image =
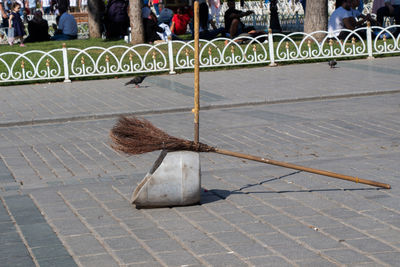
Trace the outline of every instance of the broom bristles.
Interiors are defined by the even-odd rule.
[[[111,147],[116,150],[129,154],[140,154],[160,150],[176,151],[179,150],[187,150],[199,152],[211,152],[215,150],[213,147],[200,143],[196,144],[192,141],[187,140],[174,137],[161,130],[145,119],[140,119],[134,116],[127,117],[125,116],[121,116],[116,124],[109,133],[112,141]]]

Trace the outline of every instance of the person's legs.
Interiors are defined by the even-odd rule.
[[[159,4],[158,3],[153,5],[157,16],[158,17],[160,13],[159,8]]]
[[[232,38],[236,37],[236,36],[241,33],[238,33],[238,29],[240,25],[240,21],[238,19],[234,19],[231,24],[229,31],[230,37]]]
[[[377,11],[377,21],[383,28],[384,26],[384,21],[383,21],[385,16],[390,16],[390,12],[389,9],[385,6],[380,8]]]
[[[398,25],[400,25],[400,6],[398,5],[393,5],[394,9],[394,13],[393,15],[395,19],[395,23]]]
[[[70,37],[72,36],[67,35],[60,33],[62,34],[57,34],[52,37],[51,36],[51,40],[59,41],[62,40],[69,40],[74,39]]]

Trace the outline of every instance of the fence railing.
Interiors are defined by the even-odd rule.
[[[174,73],[178,70],[194,69],[194,41],[168,41],[157,45],[141,44],[132,46],[124,45],[119,45],[106,48],[100,47],[90,47],[83,49],[63,46],[62,48],[49,51],[32,50],[23,53],[11,52],[0,53],[0,83],[9,83],[40,80],[61,80],[68,81],[82,77],[113,76],[131,74],[165,72]],[[267,33],[256,38],[248,37],[239,37],[235,39],[218,38],[211,41],[200,40],[200,68],[213,68],[244,65],[274,65],[278,62],[322,60],[335,58],[352,57],[372,57],[379,54],[400,53],[400,37],[392,34],[399,26],[394,25],[387,28],[375,27],[366,27],[353,31],[347,31],[350,35],[344,40],[340,40],[336,37],[329,38],[328,32],[321,31],[308,34],[301,32],[292,33],[288,35]],[[316,35],[325,35],[322,41],[318,41]]]

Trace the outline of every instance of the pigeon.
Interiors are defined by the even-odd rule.
[[[129,85],[130,84],[135,84],[136,88],[139,88],[139,84],[143,82],[143,80],[148,76],[137,76],[135,77],[131,80],[126,83],[125,82],[125,86]]]
[[[330,67],[331,68],[335,68],[337,64],[337,61],[336,60],[332,60],[328,62],[328,64]]]

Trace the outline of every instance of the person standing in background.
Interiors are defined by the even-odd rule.
[[[69,8],[70,12],[77,12],[77,0],[72,0],[68,1],[70,2]]]
[[[44,15],[49,15],[51,11],[51,0],[41,0],[41,9]]]
[[[36,0],[28,0],[28,4],[29,14],[32,15],[33,15],[37,7],[37,3]]]
[[[88,2],[87,1],[89,0],[80,0],[80,11],[86,13],[87,11]]]
[[[21,10],[21,6],[18,2],[14,2],[12,6],[12,11],[9,17],[9,29],[14,28],[14,38],[20,40],[20,46],[23,47],[25,46],[23,42],[24,41],[23,36],[26,34],[24,28],[25,28],[21,18],[20,15],[19,11]],[[14,43],[9,40],[10,45],[14,45],[12,44]]]
[[[215,17],[215,23],[218,28],[220,24],[220,18],[221,4],[220,0],[208,0],[208,4],[211,8],[211,15],[214,19]]]
[[[2,18],[2,20],[1,27],[8,28],[8,14],[6,10],[6,5],[7,5],[6,1],[8,0],[0,0],[0,14]]]
[[[154,5],[153,6],[155,10],[157,18],[158,17],[160,13],[159,6],[159,0],[150,0],[150,5]]]

